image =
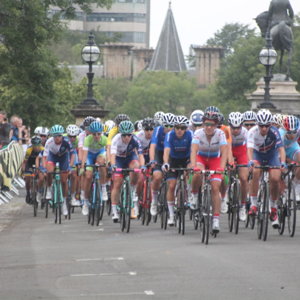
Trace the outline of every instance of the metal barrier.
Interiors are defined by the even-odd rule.
[[[0,205],[8,202],[14,197],[11,195],[11,191],[18,195],[18,191],[17,187],[24,187],[25,185],[24,180],[18,176],[20,172],[23,160],[24,160],[24,152],[22,146],[15,142],[11,142],[6,148],[0,150],[0,191],[1,189],[0,196]]]

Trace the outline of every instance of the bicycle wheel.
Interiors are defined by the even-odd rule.
[[[126,213],[126,205],[127,191],[125,181],[124,182],[122,186],[120,202],[120,223],[121,231],[123,232],[126,226],[126,220],[127,222]]]
[[[166,188],[167,190],[166,182],[163,182],[161,188],[160,187],[160,192],[158,197],[158,201],[160,208],[161,230],[162,229],[166,230],[167,226],[168,213],[168,209],[166,201]]]
[[[110,185],[108,186],[107,187],[108,200],[105,203],[107,215],[110,216],[111,212],[111,188],[112,186]]]
[[[63,201],[62,187],[60,182],[57,184],[59,184],[58,193],[59,191],[58,196],[58,214],[59,224],[61,224],[62,209]]]
[[[203,201],[203,215],[202,234],[202,243],[204,243],[207,245],[209,241],[210,227],[210,223],[211,219],[210,214],[210,207],[211,203],[210,198],[210,192],[208,189],[208,187],[207,186],[204,190]]]
[[[233,189],[233,212],[232,210],[233,218],[233,225],[235,234],[238,234],[239,228],[239,212],[240,206],[239,202],[240,196],[240,183],[238,179],[237,179],[234,184]]]
[[[102,220],[104,209],[101,192],[100,183],[98,182],[95,184],[96,188],[95,194],[96,198],[95,212],[96,218],[96,226],[99,226],[101,220]]]
[[[293,237],[295,233],[296,223],[297,206],[296,197],[295,188],[293,183],[290,183],[288,194],[287,205],[287,220],[288,230],[290,237]]]
[[[146,211],[145,209],[146,215],[146,225],[148,226],[151,221],[151,213],[150,209],[151,209],[152,196],[151,191],[150,181],[148,178],[146,181]]]
[[[126,232],[129,233],[130,229],[131,214],[132,202],[131,192],[130,189],[129,182],[126,182],[126,191],[127,189],[126,196],[126,207],[125,211],[126,219]]]
[[[249,214],[250,206],[250,201],[249,197],[247,197],[246,208],[246,216],[247,216],[245,224],[245,228],[248,228],[250,223],[250,218]]]
[[[45,214],[45,218],[48,218],[49,200],[47,199],[46,198],[47,187],[48,189],[47,185],[44,189],[43,199],[44,201]]]
[[[186,191],[184,183],[184,181],[181,181],[180,184],[180,209],[181,227],[181,234],[184,235],[185,233],[185,207]]]
[[[286,209],[286,205],[284,203],[285,200],[284,200],[282,196],[281,195],[279,202],[277,211],[278,213],[278,219],[279,223],[278,232],[281,236],[284,232],[285,228],[285,223]]]
[[[268,230],[269,214],[269,186],[267,183],[265,186],[264,200],[263,203],[263,232],[262,230],[263,237],[262,235],[263,241],[265,241],[267,240]]]
[[[233,183],[231,183],[229,187],[228,194],[228,200],[229,198],[228,205],[228,224],[229,232],[232,232],[233,228],[233,220],[234,222],[233,215],[233,206],[234,188]]]
[[[35,217],[37,216],[37,212],[38,206],[37,197],[36,184],[35,179],[33,179],[31,198],[32,203],[33,207],[33,216]]]

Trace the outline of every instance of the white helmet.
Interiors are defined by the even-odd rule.
[[[232,126],[234,127],[238,127],[241,126],[244,120],[243,119],[243,114],[242,114],[239,112],[231,112],[229,115],[228,119],[228,123]]]
[[[184,125],[188,127],[189,125],[189,121],[187,117],[186,116],[178,115],[180,116],[176,116],[174,122],[175,125]]]
[[[69,124],[66,129],[67,134],[71,136],[75,136],[79,135],[80,130],[78,126],[74,124]]]
[[[161,111],[159,111],[155,113],[154,116],[154,121],[160,125],[162,125],[164,114],[165,116],[165,113]]]
[[[164,113],[163,120],[163,122],[162,120],[164,126],[174,126],[175,116],[174,114],[170,113],[166,113],[165,115]]]
[[[265,109],[260,109],[262,110],[259,110],[256,116],[256,120],[259,126],[260,125],[267,125],[271,123],[273,121],[272,114],[269,110]]]
[[[283,115],[279,113],[277,113],[273,115],[273,120],[272,122],[280,126],[283,126],[282,121],[283,123]]]
[[[106,122],[105,120],[104,126],[106,130],[106,132],[108,132],[115,126],[115,122],[112,120],[107,120]]]
[[[96,120],[97,121],[101,123],[101,121],[102,123],[101,118],[97,117]]]
[[[203,120],[204,112],[201,110],[196,110],[192,112],[190,116],[190,123],[194,125],[202,125],[203,121],[202,118]]]
[[[42,128],[43,127],[39,126],[35,128],[34,133],[34,134],[39,135],[42,129]]]
[[[43,135],[48,136],[49,134],[49,129],[46,127],[41,127],[40,134],[41,135]]]
[[[243,121],[252,121],[256,120],[256,113],[252,111],[247,111],[243,113]]]

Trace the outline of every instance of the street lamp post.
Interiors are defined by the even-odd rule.
[[[99,104],[93,95],[93,82],[94,74],[92,71],[93,63],[95,63],[98,59],[100,55],[100,50],[97,46],[94,40],[94,36],[92,32],[90,32],[89,37],[89,39],[87,43],[83,48],[81,52],[82,59],[89,65],[89,70],[87,74],[88,81],[87,88],[87,97],[83,102],[82,104],[87,105],[97,105]]]
[[[264,97],[264,102],[260,104],[258,108],[275,109],[277,108],[271,103],[270,98],[270,82],[273,76],[272,74],[272,70],[273,66],[276,62],[277,58],[277,52],[273,49],[272,44],[272,40],[270,36],[270,32],[268,31],[266,38],[266,45],[261,51],[259,55],[259,59],[261,63],[265,66],[266,70],[266,76],[264,76],[265,85],[264,90],[265,90]]]

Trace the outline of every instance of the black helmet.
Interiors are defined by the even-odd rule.
[[[115,119],[116,126],[117,125],[119,125],[122,121],[129,120],[130,120],[129,116],[125,114],[118,114]]]
[[[90,126],[91,123],[97,120],[95,118],[91,116],[87,116],[84,120],[83,123],[83,125],[86,129],[86,127]]]
[[[155,122],[153,118],[148,117],[146,118],[142,121],[142,126],[144,129],[147,128],[154,128],[155,126]]]
[[[216,122],[217,125],[219,122],[219,114],[215,112],[205,112],[203,118],[203,122],[205,122],[207,120],[211,120]]]
[[[31,144],[34,146],[38,146],[42,144],[42,141],[40,137],[38,136],[33,136],[31,139]]]
[[[211,112],[220,113],[220,112],[219,108],[218,108],[214,106],[210,106],[206,108],[204,112],[204,113],[209,112]]]

